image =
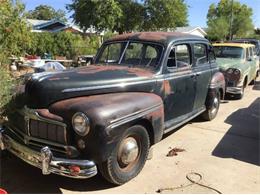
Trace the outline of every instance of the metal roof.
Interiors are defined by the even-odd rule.
[[[252,44],[242,43],[214,43],[213,46],[222,46],[237,47],[247,48],[250,47],[254,47],[256,46]]]
[[[167,45],[171,42],[175,40],[196,40],[207,41],[208,43],[208,40],[204,38],[198,36],[185,33],[175,32],[138,32],[134,33],[129,33],[118,35],[112,38],[105,42],[115,41],[130,40],[140,40],[145,41],[158,42]]]

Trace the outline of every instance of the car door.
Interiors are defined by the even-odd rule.
[[[186,43],[180,43],[173,46],[170,51],[168,55],[167,63],[166,68],[164,75],[164,94],[165,121],[178,121],[178,117],[184,117],[182,116],[189,113],[193,110],[195,95],[196,80],[193,73],[192,61],[192,57],[191,52],[192,52],[190,44]]]
[[[248,83],[252,82],[250,81],[254,79],[256,71],[256,60],[254,59],[253,52],[251,47],[247,47],[249,48],[246,48],[246,60],[245,62],[248,69]]]
[[[208,44],[201,42],[195,42],[192,44],[193,52],[193,64],[196,77],[196,93],[194,105],[194,110],[197,110],[201,108],[205,105],[205,102],[208,91],[208,87],[210,82],[211,76],[211,67],[209,62],[208,53]]]

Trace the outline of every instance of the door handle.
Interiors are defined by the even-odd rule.
[[[201,75],[201,73],[195,73],[191,75],[191,78],[197,77]]]

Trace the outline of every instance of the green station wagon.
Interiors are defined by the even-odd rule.
[[[217,43],[213,45],[217,63],[220,67],[220,71],[224,74],[226,82],[226,93],[235,95],[238,99],[242,98],[244,94],[244,90],[249,83],[254,83],[257,75],[258,63],[259,59],[255,51],[255,46],[251,44],[235,43]]]

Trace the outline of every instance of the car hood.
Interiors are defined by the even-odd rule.
[[[46,108],[51,104],[60,100],[75,97],[106,93],[125,91],[149,91],[153,88],[149,87],[140,87],[142,83],[153,83],[154,72],[151,70],[118,66],[91,65],[86,67],[77,68],[70,70],[52,73],[46,73],[34,74],[27,82],[25,88],[26,105],[30,108]],[[134,87],[138,85],[140,86],[138,87]]]
[[[220,68],[220,70],[225,71],[229,68],[238,68],[239,70],[239,67],[241,64],[243,60],[242,59],[226,58],[216,58],[216,61],[218,65]]]

